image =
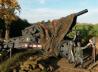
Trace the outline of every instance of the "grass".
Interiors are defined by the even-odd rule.
[[[19,65],[19,62],[27,58],[27,57],[32,56],[35,52],[33,50],[29,50],[27,51],[18,53],[13,56],[12,56],[11,60],[10,58],[3,62],[0,66],[0,72],[10,72],[10,68],[14,65]]]

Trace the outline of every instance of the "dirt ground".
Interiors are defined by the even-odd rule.
[[[58,64],[59,68],[56,70],[54,71],[57,72],[98,72],[98,60],[94,65],[94,67],[91,67],[93,68],[89,70],[89,69],[76,68],[75,69],[73,65],[68,63],[68,62],[65,58],[61,58],[63,59],[59,60]]]
[[[78,68],[74,68],[74,66],[73,65],[68,63],[68,61],[64,58],[62,58],[58,63],[59,68],[54,72],[89,72],[89,71],[84,69]]]

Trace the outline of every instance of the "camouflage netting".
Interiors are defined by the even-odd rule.
[[[40,22],[33,25],[31,27],[27,28],[23,31],[23,35],[30,35],[34,36],[35,35],[39,35],[40,37],[40,43],[42,44],[43,48],[44,49],[46,53],[50,53],[46,55],[56,55],[54,54],[58,55],[58,51],[60,51],[58,49],[61,42],[66,34],[71,31],[72,27],[76,24],[76,19],[75,14],[72,14],[66,17],[64,17],[62,18],[57,20],[53,20],[52,22],[49,21],[48,23],[44,22]]]

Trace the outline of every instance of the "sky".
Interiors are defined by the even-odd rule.
[[[58,18],[64,17],[73,13],[75,13],[85,9],[88,9],[88,13],[85,14],[80,16],[77,18],[77,22],[84,23],[94,23],[92,24],[98,23],[98,0],[18,0],[21,7],[21,11],[20,14],[18,14],[20,18],[28,20],[28,22],[33,23],[34,23],[45,20],[46,21],[56,19],[60,19]]]

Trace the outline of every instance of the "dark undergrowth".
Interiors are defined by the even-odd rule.
[[[0,64],[0,72],[11,72],[11,69],[18,66],[20,63],[20,62],[25,60],[31,56],[35,53],[37,52],[33,50],[28,50],[24,52],[17,53],[13,56],[10,58],[9,58],[5,61]]]

